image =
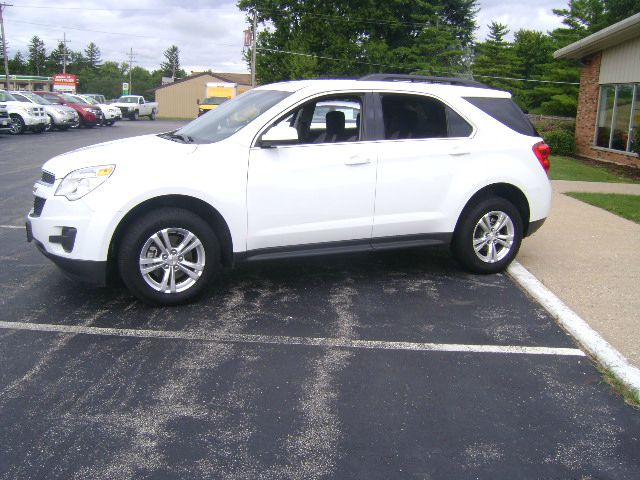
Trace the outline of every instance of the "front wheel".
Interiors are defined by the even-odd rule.
[[[16,114],[10,115],[11,125],[9,132],[13,135],[23,134],[26,128],[24,121],[20,116]]]
[[[516,256],[522,240],[523,225],[521,216],[517,208],[509,201],[499,197],[492,197],[481,200],[478,204],[469,207],[463,212],[455,232],[452,244],[452,248],[454,255],[464,267],[475,273],[488,274],[500,272],[506,268]]]
[[[137,121],[139,118],[139,113],[136,109],[130,116],[130,120]]]
[[[133,223],[125,233],[118,252],[118,264],[122,280],[133,294],[146,303],[157,306],[182,304],[192,301],[204,291],[209,280],[220,271],[220,247],[215,234],[207,222],[197,215],[189,211],[175,208],[164,208],[152,212]]]

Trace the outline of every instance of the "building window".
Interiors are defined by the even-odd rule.
[[[622,85],[604,85],[600,87],[600,98],[597,122],[595,142],[597,146],[620,151],[630,152],[634,150],[634,144],[640,140],[640,84],[624,84]]]

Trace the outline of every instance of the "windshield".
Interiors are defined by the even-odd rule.
[[[138,103],[138,97],[135,97],[127,96],[125,97],[121,97],[118,99],[118,103]]]
[[[219,105],[229,99],[226,97],[208,97],[203,100],[202,104],[207,105]]]
[[[227,138],[244,127],[259,116],[291,94],[290,92],[271,90],[250,90],[231,100],[225,102],[217,108],[191,122],[182,128],[176,131],[176,133],[192,139],[197,143],[211,143],[220,141]]]
[[[0,91],[0,101],[18,101],[12,95],[6,92],[2,91]]]
[[[78,98],[80,98],[84,100],[88,103],[94,105],[96,105],[100,102],[97,102],[94,98],[87,96],[82,96]]]
[[[21,93],[21,95],[40,105],[52,105],[52,103],[45,99],[35,94],[31,93],[23,92],[25,93]]]
[[[73,102],[74,103],[85,105],[89,105],[90,103],[84,99],[78,96],[74,95],[65,95],[67,96],[73,99],[74,99]]]

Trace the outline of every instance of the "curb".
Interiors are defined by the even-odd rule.
[[[640,403],[640,369],[632,366],[624,356],[614,348],[561,300],[524,267],[514,260],[507,270],[508,274],[530,295],[541,304],[574,339],[583,347],[585,351],[610,372],[620,382],[631,391],[636,401]]]

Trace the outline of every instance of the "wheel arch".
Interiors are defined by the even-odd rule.
[[[530,220],[530,207],[528,199],[522,190],[512,184],[506,183],[494,183],[486,186],[476,192],[467,202],[461,211],[456,222],[455,231],[457,231],[465,212],[473,205],[485,198],[495,196],[503,198],[513,204],[518,210],[521,216],[523,227],[523,238],[528,235]]]
[[[211,225],[219,240],[221,249],[220,256],[223,265],[228,267],[233,265],[233,245],[230,230],[227,223],[219,212],[212,206],[201,199],[186,195],[172,194],[150,198],[140,203],[131,209],[119,222],[110,241],[108,252],[108,280],[113,280],[117,278],[117,258],[118,247],[127,228],[138,218],[153,209],[165,207],[182,208],[196,213]]]

